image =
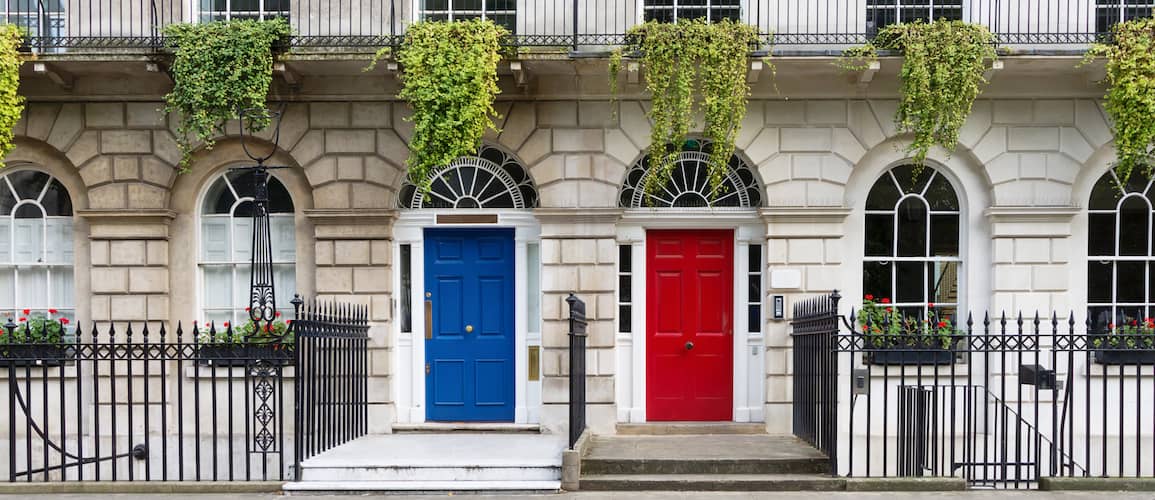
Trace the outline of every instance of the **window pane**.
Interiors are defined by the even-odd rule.
[[[412,272],[411,261],[411,245],[407,244],[400,245],[400,298],[399,296],[401,329],[402,332],[412,332],[412,285],[411,276]]]
[[[1088,263],[1088,301],[1092,303],[1112,303],[1113,272],[1113,267],[1111,263],[1093,261]]]
[[[1117,208],[1118,201],[1122,198],[1122,194],[1112,174],[1109,172],[1101,177],[1094,187],[1091,194],[1089,204],[1089,209],[1094,210],[1113,210]]]
[[[0,217],[6,217],[10,215],[13,208],[18,200],[13,195],[11,190],[3,179],[0,179]]]
[[[72,215],[72,207],[70,198],[68,193],[58,181],[53,180],[41,200],[41,204],[44,208],[48,216],[68,216]]]
[[[75,293],[73,271],[69,266],[64,268],[58,267],[51,270],[51,297],[49,307],[61,309],[71,309],[75,307],[74,302]]]
[[[208,308],[230,307],[232,299],[232,274],[228,266],[204,266],[203,271],[204,280],[203,282],[204,306]]]
[[[915,198],[908,198],[901,203],[897,214],[898,224],[897,246],[898,256],[927,256],[926,235],[927,215],[926,208],[922,200]]]
[[[761,290],[761,275],[753,274],[748,276],[748,301],[754,303],[758,303],[762,301]]]
[[[16,307],[36,309],[45,309],[52,306],[49,299],[49,293],[48,270],[45,268],[35,268],[33,269],[20,269],[17,276],[18,282],[20,302]]]
[[[1112,308],[1108,306],[1102,307],[1090,307],[1088,310],[1088,316],[1091,322],[1091,328],[1093,332],[1103,332],[1108,328],[1108,324],[1114,321],[1112,314]]]
[[[619,255],[619,268],[621,272],[631,272],[632,266],[632,245],[618,245]]]
[[[295,264],[278,264],[273,266],[274,272],[274,287],[276,298],[278,308],[289,306],[293,297],[296,292],[295,275]],[[245,298],[246,304],[248,301],[250,275],[246,271],[243,282],[245,283],[244,287],[240,289],[241,293]]]
[[[12,261],[19,263],[37,263],[41,261],[43,256],[43,219],[16,219],[12,222],[14,227],[13,236],[13,244],[15,253]]]
[[[931,255],[936,256],[959,256],[959,226],[958,222],[959,216],[951,214],[952,215],[931,215]]]
[[[49,218],[44,221],[46,228],[45,233],[47,240],[44,258],[45,263],[69,264],[73,262],[74,254],[71,219],[63,218]]]
[[[268,209],[270,214],[285,213],[293,213],[294,209],[292,199],[287,190],[281,182],[275,178],[270,177],[268,183]]]
[[[1111,256],[1115,255],[1115,213],[1108,214],[1089,214],[1088,234],[1088,251],[1090,256]]]
[[[748,333],[757,333],[761,331],[761,306],[758,304],[751,304],[748,308]]]
[[[227,214],[231,212],[232,206],[236,200],[226,183],[225,178],[221,176],[210,188],[206,194],[203,210],[203,214]]]
[[[870,214],[866,216],[866,234],[865,255],[870,256],[893,256],[894,247],[893,234],[893,229],[894,217],[891,215]]]
[[[250,282],[251,276],[251,266],[247,265],[236,265],[235,270],[232,274],[234,278],[232,290],[233,290],[233,301],[230,305],[235,309],[242,310],[249,305]]]
[[[1146,263],[1142,262],[1117,262],[1116,291],[1116,303],[1134,303],[1145,302],[1145,295]]]
[[[1139,197],[1129,197],[1122,203],[1119,213],[1119,255],[1142,256],[1148,255],[1148,238],[1150,209],[1144,199]]]
[[[0,312],[12,311],[16,307],[14,290],[15,282],[14,270],[10,268],[0,268]],[[0,321],[6,321],[7,316],[0,316]]]
[[[626,333],[630,333],[632,330],[632,309],[630,305],[620,305],[618,313],[619,327],[619,332]]]
[[[0,214],[0,264],[6,263],[10,263],[12,258],[11,248],[12,246],[11,233],[10,235],[11,226],[10,219],[4,217]],[[4,187],[1,184],[0,188]]]
[[[898,189],[889,175],[884,175],[879,178],[871,189],[866,202],[866,210],[893,210],[901,197],[901,193]]]
[[[295,261],[295,226],[293,216],[275,216],[270,216],[270,230],[272,242],[272,251],[274,261],[283,262],[290,262]],[[248,243],[251,247],[251,238]]]
[[[933,262],[927,264],[930,280],[928,280],[928,296],[931,302],[945,304],[958,302],[958,263],[954,262]]]
[[[48,175],[37,171],[26,170],[10,173],[7,177],[19,198],[29,200],[36,200],[50,178]]]
[[[956,211],[960,209],[956,193],[946,178],[940,174],[936,174],[927,191],[925,196],[932,210],[940,211]]]
[[[252,238],[253,237],[252,220],[247,218],[234,218],[232,222],[233,246],[234,250],[232,256],[232,260],[236,262],[247,262],[251,261]]]
[[[916,177],[913,166],[905,165],[891,170],[898,185],[903,192],[908,193],[922,193],[927,184],[937,172],[931,168],[922,168]]]
[[[761,255],[762,245],[749,245],[749,251],[748,270],[752,273],[760,273],[762,268],[761,263]]]
[[[632,302],[632,277],[629,275],[619,275],[619,302],[627,303]]]
[[[541,314],[540,310],[541,290],[540,280],[539,276],[540,272],[540,248],[538,244],[527,244],[527,277],[528,285],[526,288],[528,294],[527,298],[528,328],[530,332],[539,332],[541,328]]]
[[[203,216],[202,220],[201,243],[201,260],[211,262],[225,262],[229,260],[229,218],[225,216]]]
[[[896,278],[895,285],[896,289],[895,298],[895,302],[926,302],[925,296],[926,284],[925,267],[923,262],[896,262]]]
[[[885,298],[890,298],[894,296],[891,290],[891,277],[892,264],[888,262],[874,262],[868,261],[863,263],[863,292],[867,295],[872,295],[878,300]]]

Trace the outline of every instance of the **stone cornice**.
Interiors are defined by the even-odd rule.
[[[759,214],[767,223],[788,224],[820,224],[841,223],[850,215],[851,209],[843,207],[770,207],[759,209]]]
[[[623,210],[619,208],[539,208],[532,211],[533,215],[543,224],[573,223],[578,224],[614,224],[621,218]]]
[[[984,215],[993,222],[1052,222],[1067,223],[1082,210],[1080,207],[1068,206],[1040,207],[1036,206],[996,206],[985,209]]]
[[[123,224],[127,223],[136,224],[168,224],[176,218],[176,211],[167,209],[81,209],[74,211],[76,215],[94,222],[114,224]]]

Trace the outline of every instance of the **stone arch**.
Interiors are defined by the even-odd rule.
[[[672,177],[667,186],[666,192],[651,196],[648,204],[643,186],[650,175],[648,151],[641,151],[626,171],[621,182],[618,199],[618,206],[624,208],[664,207],[755,208],[762,206],[765,198],[763,184],[753,164],[742,150],[736,148],[729,162],[729,171],[723,181],[723,191],[710,196],[706,171],[711,143],[704,139],[688,139],[677,157]]]
[[[6,169],[28,167],[43,171],[55,177],[68,190],[74,209],[83,209],[88,208],[88,191],[87,186],[78,170],[63,153],[45,142],[27,137],[17,137],[14,141],[15,147],[5,158]]]
[[[429,195],[424,194],[404,175],[398,197],[398,208],[406,209],[429,208],[476,208],[531,209],[540,205],[537,187],[529,171],[516,155],[498,146],[483,144],[476,154],[460,157],[449,163],[430,172],[431,182]]]

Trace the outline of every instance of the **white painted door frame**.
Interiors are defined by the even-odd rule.
[[[394,225],[393,255],[394,259],[393,286],[395,293],[394,318],[400,318],[400,301],[409,299],[412,318],[410,332],[401,332],[401,321],[392,321],[396,341],[392,354],[393,368],[392,385],[396,402],[398,423],[416,424],[426,422],[425,385],[424,302],[424,228],[513,228],[515,232],[515,410],[514,423],[536,423],[540,421],[541,399],[541,381],[528,382],[528,346],[541,346],[540,325],[528,325],[528,245],[540,245],[540,226],[532,214],[522,211],[470,210],[469,214],[496,214],[499,222],[491,224],[436,224],[437,214],[462,214],[457,210],[414,210],[401,212]],[[410,244],[411,297],[401,297],[400,248]]]
[[[766,244],[766,224],[754,209],[659,209],[636,209],[626,211],[617,225],[617,243],[631,245],[631,272],[632,304],[630,333],[616,333],[615,351],[616,365],[615,397],[618,422],[642,423],[647,421],[646,412],[646,231],[652,229],[716,230],[721,229],[734,229],[733,288],[733,422],[764,422],[765,378],[764,353],[765,307],[764,300],[755,300],[763,303],[760,333],[749,333],[747,307],[750,301],[746,277],[749,259],[748,244],[762,245],[760,270],[765,268]],[[766,290],[764,277],[761,289]]]

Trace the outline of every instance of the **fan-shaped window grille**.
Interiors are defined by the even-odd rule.
[[[648,155],[638,160],[628,171],[619,198],[620,206],[628,208],[643,208],[650,207],[745,208],[761,206],[761,189],[749,165],[736,155],[732,156],[729,162],[729,170],[719,190],[711,195],[707,168],[712,145],[707,141],[690,141],[686,142],[676,162],[669,181],[660,191],[647,197],[644,191],[646,179],[650,174]]]
[[[429,192],[424,194],[406,179],[398,199],[400,208],[449,208],[520,209],[535,208],[538,203],[538,195],[532,180],[522,165],[508,153],[493,147],[483,146],[476,156],[464,156],[430,173],[432,179]]]

